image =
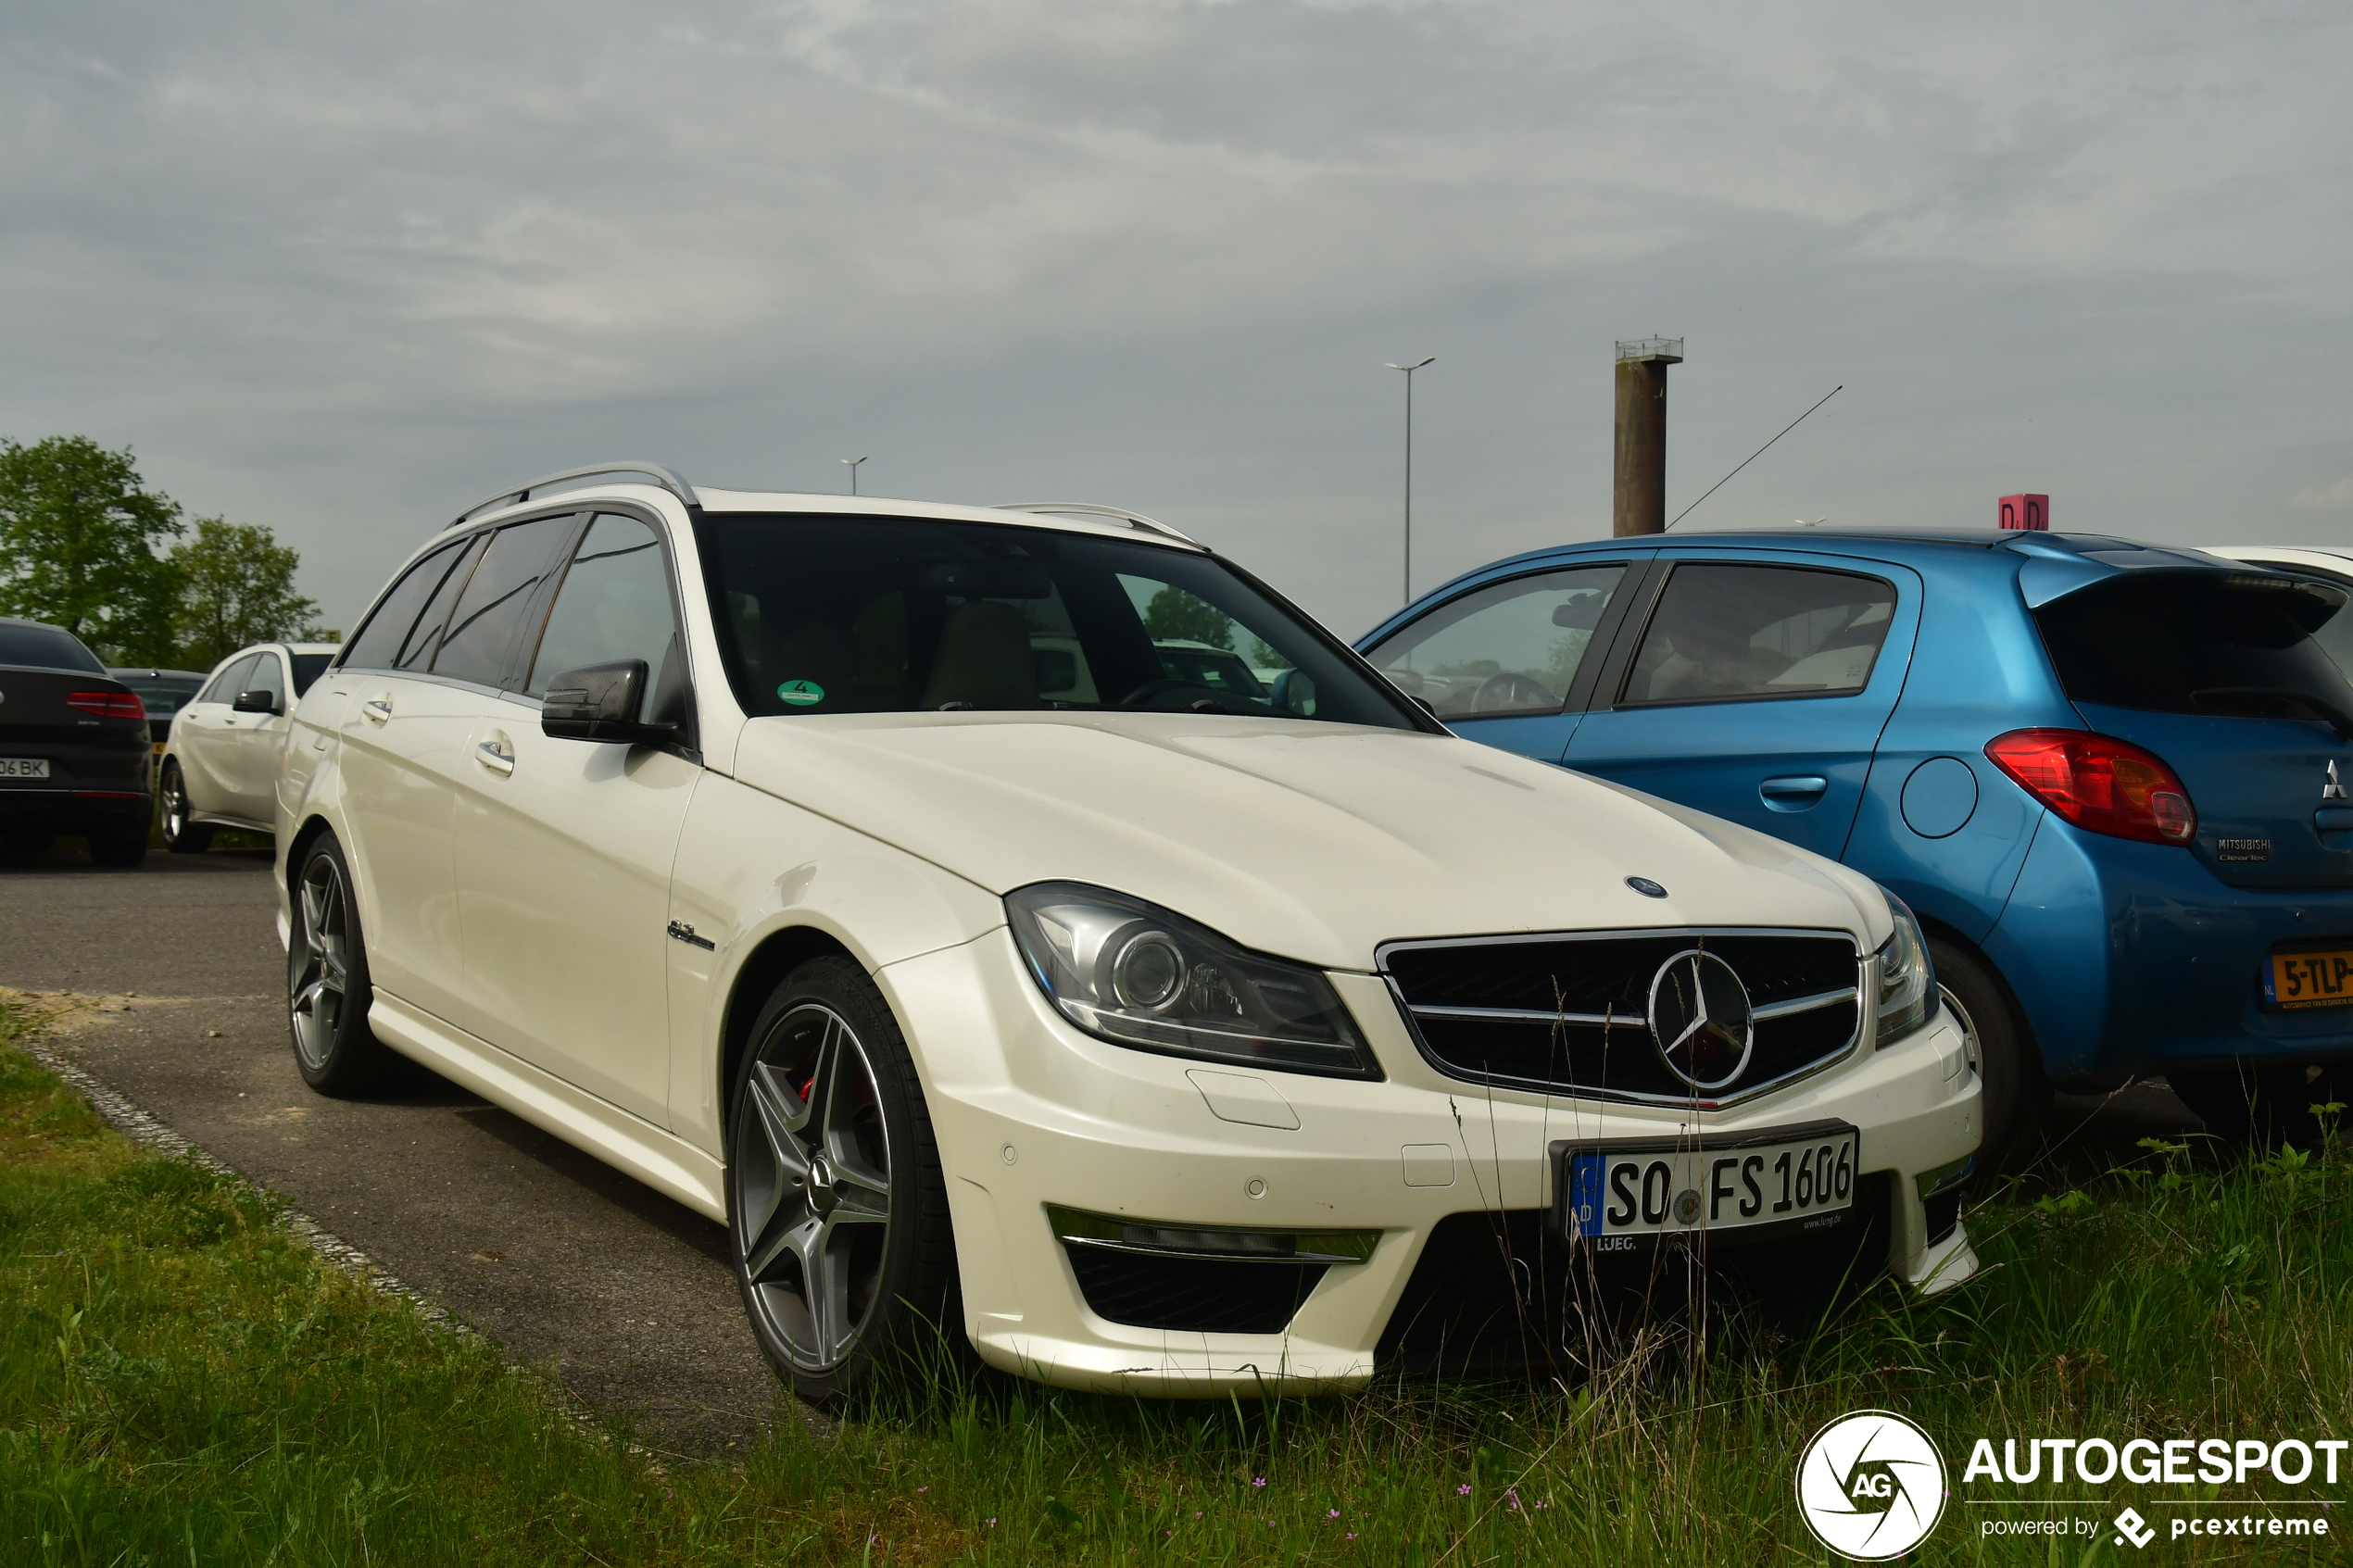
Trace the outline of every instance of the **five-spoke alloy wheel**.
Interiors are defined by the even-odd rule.
[[[161,787],[162,834],[167,850],[178,854],[200,854],[209,847],[214,831],[211,826],[194,822],[184,776],[177,759],[168,759],[164,765]]]
[[[736,1081],[730,1139],[729,1210],[738,1277],[756,1333],[769,1359],[806,1400],[828,1404],[862,1386],[881,1365],[963,1330],[948,1318],[954,1277],[943,1183],[918,1079],[895,1022],[865,973],[845,960],[824,959],[800,965],[775,991],[755,1022]]]
[[[367,1020],[371,989],[359,914],[346,862],[336,839],[329,833],[315,840],[305,852],[295,879],[289,947],[288,1016],[299,1072],[312,1089],[333,1096],[352,1095],[379,1085],[395,1058],[371,1034]]]

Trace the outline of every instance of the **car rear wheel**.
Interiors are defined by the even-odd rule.
[[[2216,1135],[2233,1140],[2270,1144],[2283,1142],[2309,1148],[2319,1145],[2325,1131],[2322,1115],[2335,1122],[2342,1112],[2314,1113],[2313,1106],[2347,1103],[2347,1090],[2353,1090],[2353,1073],[2345,1068],[2310,1066],[2262,1067],[2242,1064],[2236,1068],[2166,1074],[2173,1092]]]
[[[175,759],[165,763],[161,788],[162,805],[162,831],[166,848],[175,854],[197,854],[208,850],[215,831],[209,825],[194,823],[191,820],[192,811],[182,771]]]
[[[778,985],[755,1021],[732,1098],[728,1206],[736,1273],[756,1337],[775,1369],[804,1401],[832,1407],[963,1335],[944,1179],[918,1077],[897,1022],[868,976],[851,960],[830,957],[801,964]]]
[[[1982,1134],[1978,1158],[1982,1174],[1990,1175],[2022,1165],[2038,1145],[2051,1094],[2038,1054],[2006,985],[1982,958],[1952,942],[1931,935],[1929,943],[1942,998],[1962,1028],[1965,1056],[1980,1080]]]
[[[399,1059],[373,1036],[367,1022],[371,990],[362,930],[346,859],[334,835],[326,833],[308,847],[295,880],[289,947],[288,998],[290,1028],[299,1073],[314,1091],[339,1098],[359,1094],[384,1083]]]
[[[124,868],[136,866],[144,861],[149,846],[149,833],[146,822],[142,820],[132,823],[90,832],[86,841],[92,861],[102,867]]]

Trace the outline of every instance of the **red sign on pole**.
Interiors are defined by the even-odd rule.
[[[2049,498],[2047,495],[2021,494],[2000,497],[1998,505],[1999,528],[2010,531],[2047,531],[2049,527]]]

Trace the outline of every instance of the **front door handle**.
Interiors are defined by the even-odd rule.
[[[1758,785],[1760,797],[1768,809],[1783,812],[1802,811],[1818,804],[1827,794],[1828,779],[1818,775],[1775,776],[1765,780]]]
[[[388,721],[393,713],[393,705],[389,694],[366,700],[361,706],[363,716],[371,721],[379,725]]]
[[[490,771],[502,776],[510,776],[515,769],[515,759],[510,743],[503,734],[481,741],[477,747],[477,761]]]

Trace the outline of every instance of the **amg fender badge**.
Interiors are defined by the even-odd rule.
[[[705,950],[715,950],[715,944],[711,940],[698,935],[691,925],[681,922],[673,921],[668,924],[668,935],[673,938]]]

